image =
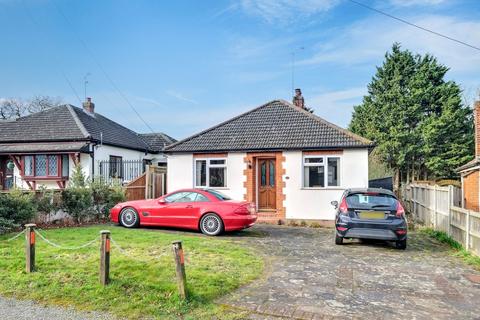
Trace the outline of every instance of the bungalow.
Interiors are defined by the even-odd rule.
[[[368,186],[368,152],[373,146],[372,142],[337,126],[305,110],[302,101],[295,101],[295,105],[283,100],[274,100],[192,136],[168,146],[163,150],[167,155],[167,174],[170,178],[167,182],[168,192],[178,189],[196,187],[217,189],[234,199],[244,199],[255,203],[258,209],[260,222],[283,223],[287,220],[305,220],[330,223],[334,218],[334,209],[329,202],[338,200],[346,188]]]
[[[26,189],[34,190],[42,185],[48,188],[65,188],[72,173],[74,165],[80,164],[86,176],[91,177],[102,176],[107,179],[118,178],[127,181],[134,179],[143,173],[145,164],[150,163],[161,165],[166,165],[166,159],[161,151],[165,145],[173,143],[174,139],[163,133],[153,134],[139,134],[95,112],[95,105],[89,97],[83,104],[83,109],[70,105],[59,106],[13,120],[6,120],[0,121],[0,190],[7,190],[15,186]]]

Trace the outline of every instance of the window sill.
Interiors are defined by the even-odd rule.
[[[226,187],[214,187],[200,186],[196,186],[193,188],[200,189],[204,189],[221,190],[230,190],[230,188]]]

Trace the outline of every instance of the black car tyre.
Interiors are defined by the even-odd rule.
[[[407,241],[405,238],[404,240],[396,241],[396,248],[398,249],[405,250],[407,247]]]
[[[335,244],[338,245],[342,245],[343,243],[343,237],[341,237],[337,235],[335,235]]]
[[[199,224],[201,232],[206,235],[212,236],[216,236],[222,233],[224,229],[224,225],[222,220],[217,214],[211,213],[209,213],[204,215],[201,219]]]
[[[139,226],[140,221],[139,216],[137,212],[134,208],[128,207],[123,209],[120,213],[120,216],[119,221],[121,225],[127,228],[134,228]]]

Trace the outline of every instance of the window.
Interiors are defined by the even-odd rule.
[[[169,203],[176,202],[180,203],[183,202],[209,202],[208,198],[201,194],[196,192],[180,192],[173,194],[165,198],[165,201]]]
[[[303,187],[308,188],[322,188],[326,186],[331,187],[340,186],[340,157],[309,156],[305,156],[303,162]]]
[[[61,159],[62,167],[62,177],[68,177],[69,175],[69,159],[68,155],[62,155],[62,161]]]
[[[68,177],[68,155],[41,155],[29,155],[23,156],[23,166],[24,164],[23,172],[25,176],[30,177],[57,177],[61,176]],[[63,174],[63,169],[66,165],[66,175]],[[62,172],[60,172],[60,168],[62,168]]]
[[[24,172],[25,176],[34,176],[34,166],[33,168],[34,161],[33,156],[25,156],[24,159]]]
[[[199,159],[195,161],[195,187],[226,187],[226,159]]]
[[[232,200],[231,199],[231,198],[224,194],[216,190],[208,189],[204,191],[206,191],[213,195],[218,199],[222,201]]]
[[[122,157],[118,156],[110,156],[109,159],[109,177],[112,178],[122,178],[123,176],[123,166]]]

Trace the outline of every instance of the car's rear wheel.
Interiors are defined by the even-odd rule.
[[[119,220],[121,225],[127,228],[133,228],[138,226],[140,222],[139,216],[137,212],[134,208],[128,207],[123,209],[120,213],[120,218]]]
[[[222,219],[217,215],[213,213],[208,213],[203,216],[200,221],[200,228],[201,232],[205,234],[210,236],[214,236],[218,235],[222,233],[224,229],[224,225]]]
[[[407,239],[403,239],[405,240],[396,241],[396,243],[395,244],[397,249],[405,250],[407,247]]]
[[[343,237],[341,237],[336,234],[335,237],[335,244],[338,245],[342,245],[343,243]]]

